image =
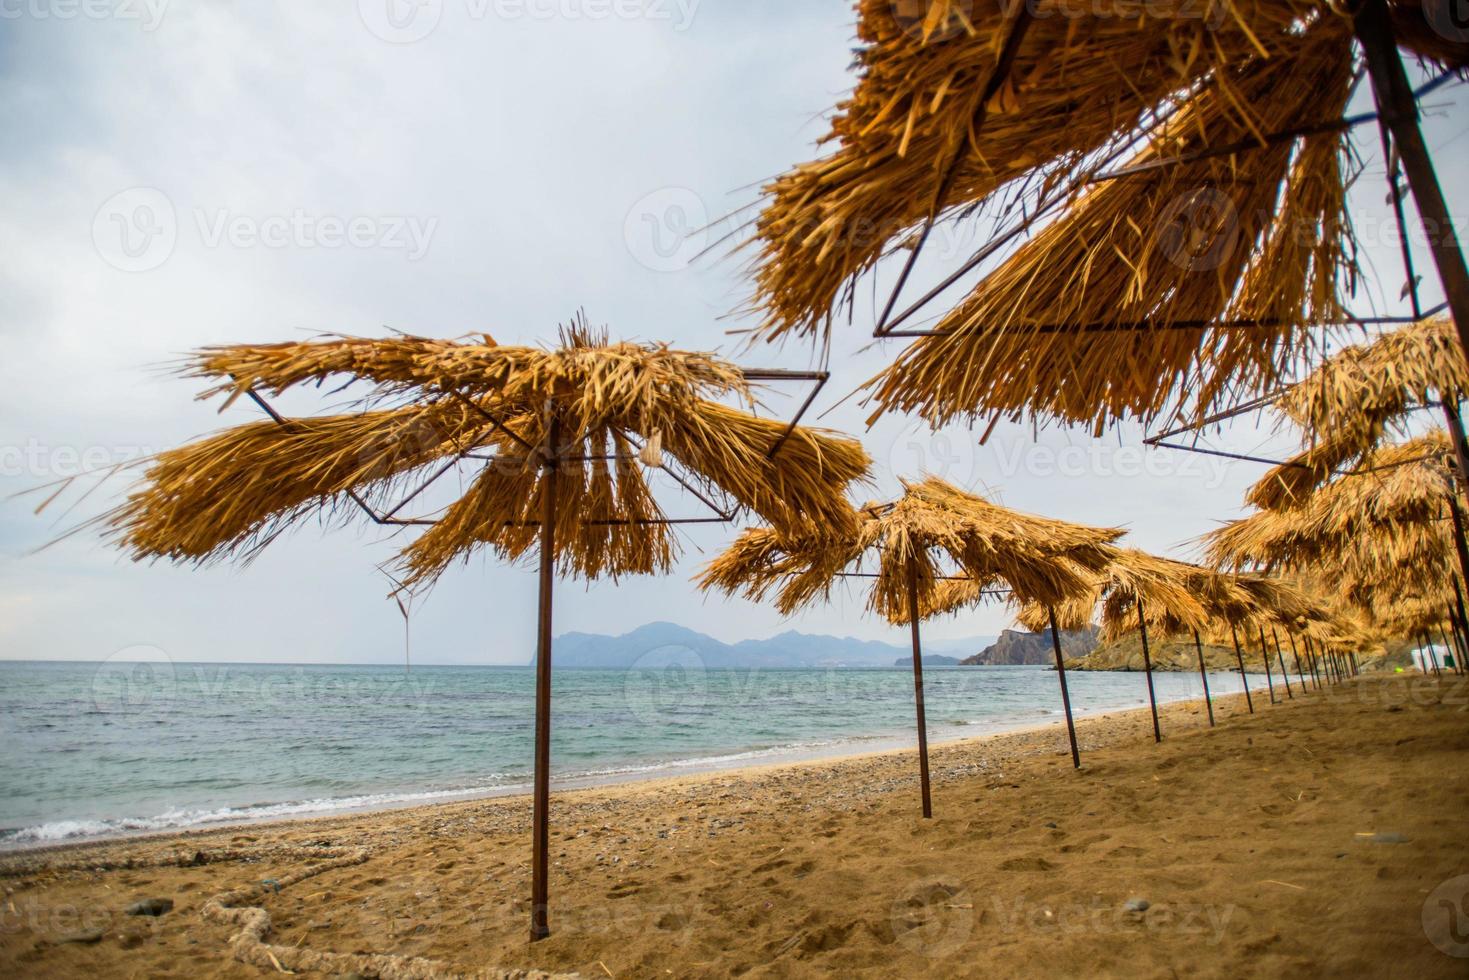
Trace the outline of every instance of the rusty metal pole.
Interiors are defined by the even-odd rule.
[[[1262,626],[1256,625],[1259,632],[1259,642],[1261,647],[1262,659],[1265,666],[1267,677],[1267,684],[1271,703],[1276,705],[1277,701],[1273,687],[1273,679],[1271,673],[1271,668]]]
[[[1278,641],[1278,633],[1275,627],[1272,625],[1272,636],[1276,650],[1280,668],[1282,672],[1282,676],[1289,700],[1293,700],[1293,694],[1289,680],[1288,674],[1288,670],[1284,661],[1282,649]]]
[[[1461,642],[1461,649],[1465,655],[1469,655],[1469,615],[1466,615],[1463,590],[1460,584],[1460,577],[1451,574],[1450,578],[1454,588],[1455,596],[1455,604],[1457,612],[1457,627]],[[1465,664],[1467,670],[1469,668],[1469,664]]]
[[[1380,116],[1391,133],[1421,221],[1430,239],[1430,248],[1463,350],[1469,357],[1469,272],[1419,124],[1418,109],[1398,49],[1386,0],[1359,0],[1354,15],[1354,32],[1362,48]]]
[[[1297,669],[1298,679],[1304,695],[1307,691],[1307,686],[1301,661],[1291,630],[1287,630],[1287,636],[1289,644],[1292,650],[1294,662]]]
[[[1446,654],[1452,655],[1454,653],[1452,645],[1449,642],[1448,636],[1441,622],[1439,628],[1440,637],[1444,644],[1446,650]],[[1454,660],[1458,660],[1456,656]]]
[[[1247,701],[1248,712],[1253,714],[1254,712],[1251,694],[1247,683],[1245,667],[1235,625],[1230,623],[1233,644],[1236,651],[1238,665],[1241,677],[1241,681]]]
[[[1459,480],[1461,494],[1464,487],[1469,487],[1469,439],[1466,435],[1458,404],[1457,395],[1441,398],[1441,407],[1455,453],[1456,470]],[[1464,553],[1460,551],[1461,572],[1469,576],[1469,562],[1464,561]],[[1460,495],[1450,493],[1450,499],[1457,509]],[[1462,544],[1463,535],[1460,527],[1457,543]]]
[[[1209,671],[1203,664],[1203,641],[1199,637],[1199,630],[1194,630],[1194,649],[1199,652],[1199,679],[1203,681],[1203,701],[1209,709],[1209,728],[1213,728],[1213,699],[1209,695]]]
[[[1448,611],[1451,628],[1450,634],[1454,644],[1456,673],[1461,674],[1465,672],[1465,647],[1463,631],[1463,623],[1454,608],[1450,607]],[[1455,581],[1456,591],[1458,587],[1457,581]]]
[[[1155,739],[1155,743],[1161,742],[1161,735],[1158,712],[1156,702],[1146,623],[1144,617],[1142,601],[1139,597],[1136,601],[1146,680]]]
[[[538,634],[537,653],[532,837],[533,835],[531,940],[536,941],[549,935],[548,915],[549,789],[553,588],[555,564],[555,531],[558,466],[557,461],[559,428],[553,414],[548,429],[544,463],[542,511],[540,532]]]
[[[910,557],[908,563],[908,590],[914,681],[920,772],[922,815],[925,819],[932,818],[931,802],[930,775],[926,729],[924,689],[922,668],[916,559]]]
[[[1053,641],[1053,645],[1071,752],[1075,769],[1080,767],[1079,754],[1064,664],[1057,626],[1053,607],[1048,607],[1048,612]]]
[[[1463,674],[1465,669],[1464,659],[1467,648],[1465,641],[1465,624],[1461,611],[1450,606],[1449,615],[1453,636],[1455,643],[1457,673]],[[1450,575],[1455,589],[1457,606],[1462,606],[1462,593],[1456,576]]]

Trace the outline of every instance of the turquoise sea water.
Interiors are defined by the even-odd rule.
[[[533,670],[521,667],[310,666],[225,664],[0,662],[0,846],[26,846],[131,832],[370,808],[517,791],[528,787],[532,763]],[[552,760],[555,783],[562,786],[903,746],[914,743],[911,669],[835,670],[704,669],[695,658],[672,657],[649,669],[557,671],[554,679]],[[1061,719],[1056,673],[1037,667],[926,668],[926,705],[931,740],[942,740]],[[1147,704],[1141,673],[1068,673],[1073,706],[1079,715]],[[1160,701],[1202,696],[1198,674],[1155,674]],[[1238,675],[1210,674],[1211,691],[1239,692]]]

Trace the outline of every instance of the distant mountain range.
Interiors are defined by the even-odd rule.
[[[911,648],[907,645],[790,631],[768,638],[728,644],[691,629],[668,622],[652,622],[620,636],[574,632],[555,637],[553,663],[558,668],[589,668],[624,669],[636,666],[650,668],[687,663],[692,653],[705,668],[890,667],[905,656],[911,665]],[[969,653],[993,643],[992,635],[956,640],[938,640],[924,643],[925,664],[929,662],[929,653]]]

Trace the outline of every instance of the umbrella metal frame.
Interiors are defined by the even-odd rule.
[[[506,460],[537,461],[546,473],[541,520],[520,526],[539,526],[538,610],[534,734],[534,770],[532,800],[532,892],[530,937],[533,942],[550,935],[548,909],[551,669],[557,480],[559,464],[600,459],[638,459],[637,454],[611,454],[598,456],[566,455],[558,451],[559,421],[552,415],[545,445],[534,446],[479,405],[456,391],[450,394],[473,409],[529,453],[525,457],[510,457],[474,453],[473,445],[451,458],[387,511],[381,514],[353,490],[346,491],[348,498],[376,524],[386,526],[431,526],[437,522],[430,518],[399,518],[397,513],[462,460],[471,459],[493,463]],[[811,381],[816,383],[766,455],[772,459],[784,445],[829,378],[827,371],[797,371],[781,369],[750,369],[742,372],[747,381]],[[730,522],[738,513],[738,507],[727,502],[722,508],[666,463],[659,468],[713,511],[714,516],[700,517],[589,521],[598,526],[668,525]],[[291,423],[253,388],[248,388],[246,395],[281,427]],[[925,772],[925,807],[928,803]]]

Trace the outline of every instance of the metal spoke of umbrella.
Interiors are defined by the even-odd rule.
[[[1257,151],[1263,147],[1313,134],[1347,130],[1382,119],[1378,112],[1374,111],[1275,132],[1182,156],[1161,159],[1112,170],[1101,170],[1078,177],[1063,188],[1045,197],[1010,229],[993,237],[967,260],[896,315],[889,315],[902,289],[906,275],[894,286],[874,327],[873,336],[879,338],[935,336],[936,331],[914,330],[901,331],[896,329],[1017,237],[1024,234],[1085,186],[1164,168],[1237,153]],[[1413,91],[1418,100],[1459,77],[1456,72],[1446,71]],[[1119,157],[1132,144],[1122,144],[1109,155],[1103,165]],[[908,262],[910,267],[928,235],[924,234],[911,252]],[[1247,326],[1242,320],[1232,325]],[[1398,322],[1391,318],[1377,322]],[[1216,321],[1212,326],[1225,325]]]

